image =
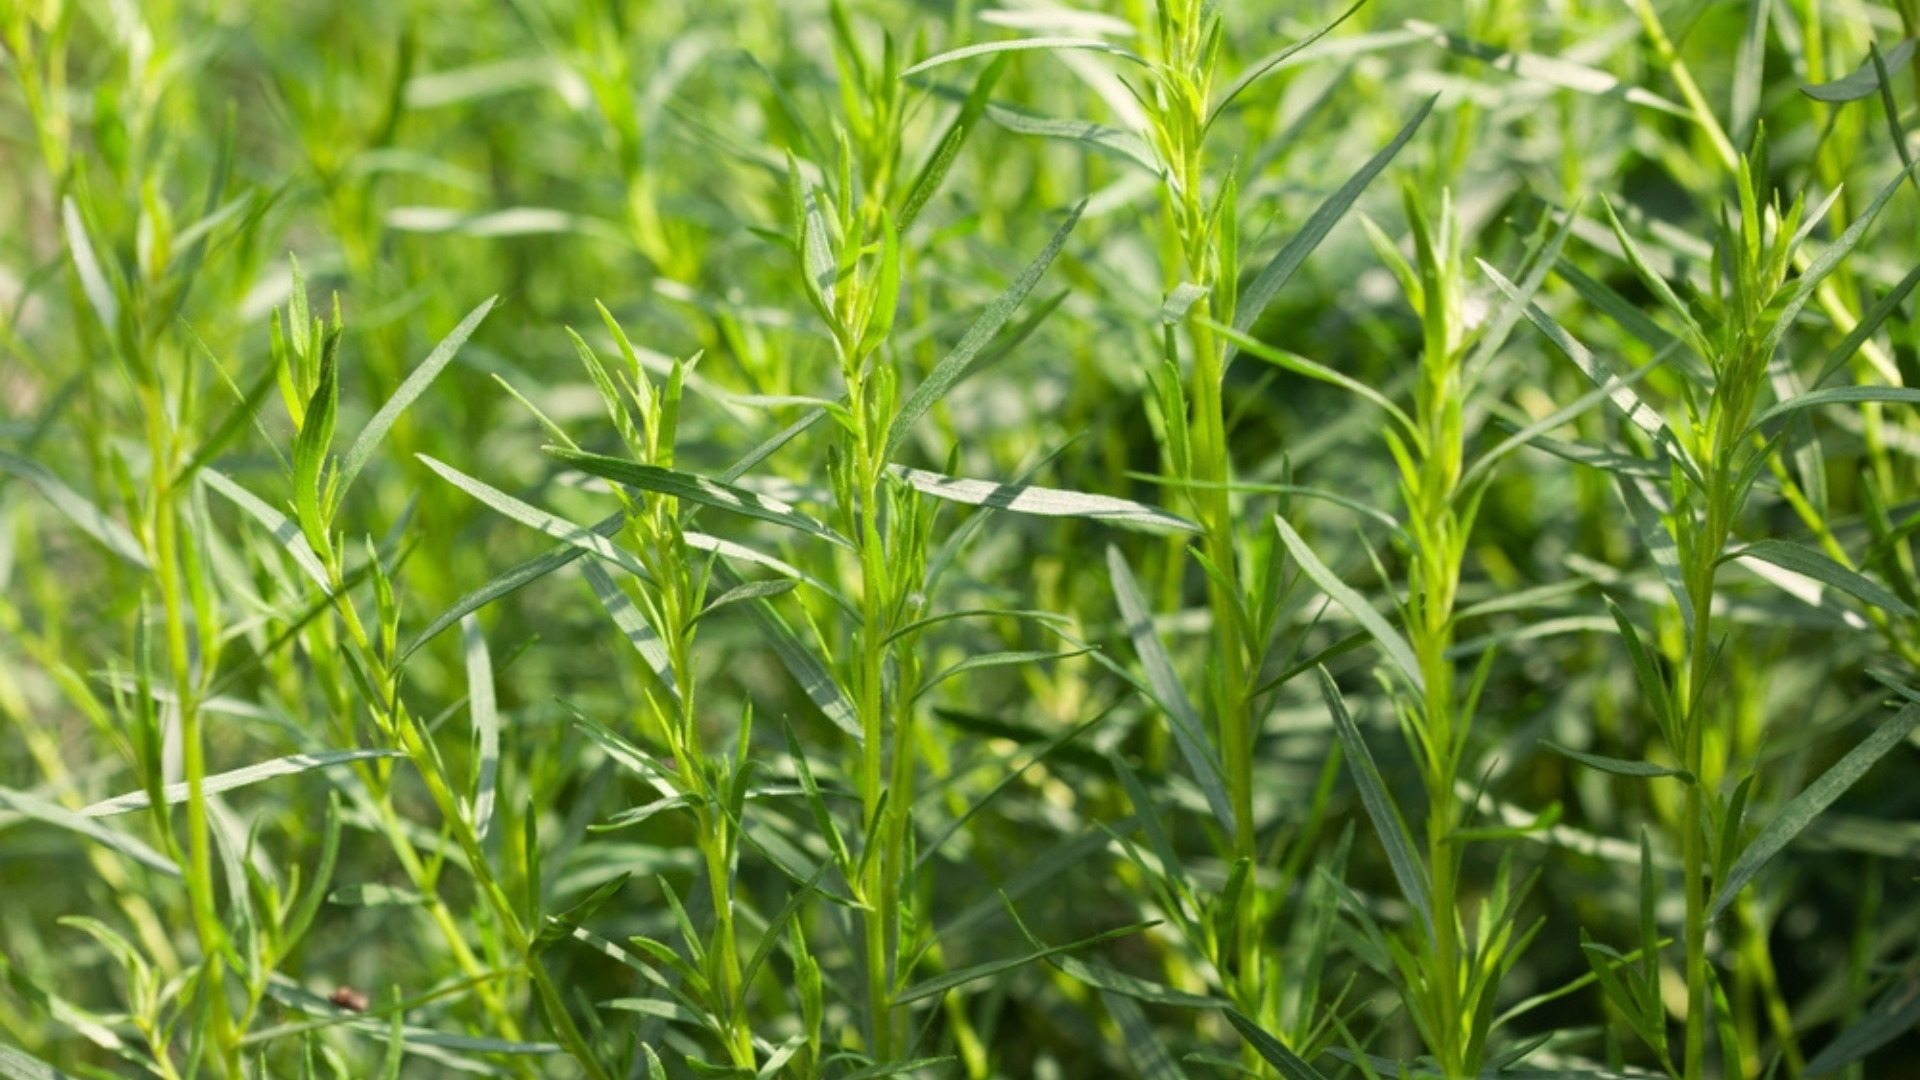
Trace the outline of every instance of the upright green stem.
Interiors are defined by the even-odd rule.
[[[188,793],[186,804],[188,865],[186,875],[194,928],[202,952],[201,991],[209,1016],[211,1040],[221,1076],[240,1076],[240,1050],[226,993],[225,935],[219,916],[213,876],[213,859],[205,793],[206,759],[196,676],[193,670],[188,613],[181,575],[176,492],[169,481],[176,469],[175,440],[164,395],[156,383],[141,387],[154,488],[151,507],[155,573],[160,587],[169,671],[179,717],[183,769]]]
[[[1471,1075],[1473,1063],[1466,1061],[1469,1018],[1462,1007],[1464,974],[1462,960],[1461,923],[1458,904],[1461,849],[1453,837],[1460,811],[1453,788],[1458,763],[1453,760],[1452,662],[1445,657],[1447,635],[1422,635],[1417,647],[1426,689],[1423,706],[1433,758],[1425,781],[1428,797],[1427,834],[1434,939],[1432,943],[1433,965],[1427,976],[1437,993],[1432,1014],[1443,1026],[1433,1033],[1437,1044],[1430,1048],[1448,1077]]]
[[[886,657],[884,584],[887,580],[884,548],[876,518],[880,491],[866,465],[870,453],[868,431],[856,442],[861,477],[859,555],[863,577],[861,647],[857,677],[858,707],[863,735],[861,788],[864,817],[871,830],[866,843],[882,845],[876,858],[871,851],[865,855],[860,894],[867,907],[863,913],[867,988],[872,1028],[871,1056],[883,1063],[893,1059],[891,948],[895,923],[896,890],[888,874],[896,865],[886,848],[889,830],[880,815],[893,816],[881,803],[890,796],[887,788],[884,671]],[[898,761],[905,748],[895,746],[896,772],[904,766]]]
[[[1249,649],[1236,611],[1241,596],[1228,487],[1231,475],[1224,425],[1222,354],[1217,334],[1207,325],[1196,321],[1191,327],[1196,359],[1193,378],[1194,486],[1207,557],[1219,573],[1219,581],[1209,577],[1209,602],[1215,634],[1217,672],[1209,672],[1217,713],[1222,767],[1232,816],[1232,861],[1254,865],[1257,855],[1252,797],[1254,719],[1250,713]],[[1264,929],[1258,916],[1259,890],[1248,886],[1240,891],[1234,916],[1234,941],[1221,944],[1232,951],[1237,994],[1243,1007],[1259,1012],[1264,980],[1261,945]]]
[[[1687,674],[1681,688],[1682,767],[1696,779],[1685,787],[1681,821],[1685,917],[1684,948],[1687,1003],[1683,1065],[1685,1080],[1700,1080],[1704,1073],[1705,1040],[1709,999],[1706,941],[1708,928],[1707,907],[1708,838],[1705,799],[1710,776],[1719,774],[1705,760],[1704,686],[1710,674],[1711,654],[1710,621],[1719,551],[1725,546],[1729,530],[1724,495],[1732,483],[1714,436],[1719,410],[1717,400],[1709,409],[1710,440],[1716,451],[1705,470],[1705,507],[1700,529],[1687,553],[1685,578],[1692,609]]]
[[[1193,361],[1188,392],[1190,451],[1183,481],[1203,531],[1202,550],[1216,573],[1207,576],[1214,645],[1206,676],[1231,815],[1231,861],[1253,864],[1257,858],[1252,788],[1254,718],[1250,714],[1253,643],[1246,641],[1241,613],[1243,598],[1230,493],[1232,470],[1226,431],[1223,392],[1227,355],[1215,323],[1231,325],[1234,319],[1233,267],[1223,266],[1223,233],[1234,228],[1230,190],[1224,196],[1217,221],[1204,196],[1209,187],[1204,143],[1220,29],[1218,17],[1195,2],[1165,2],[1160,9],[1161,64],[1156,119],[1159,148],[1169,170],[1168,194],[1181,254],[1183,279],[1206,291],[1185,323]],[[1259,889],[1241,889],[1233,916],[1234,938],[1220,946],[1231,959],[1231,973],[1222,972],[1243,1008],[1260,1015],[1264,982]]]

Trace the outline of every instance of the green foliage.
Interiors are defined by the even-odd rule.
[[[0,7],[0,1075],[311,1077],[1288,1077],[1876,1077],[1914,1057],[1915,934],[1910,757],[1920,719],[1920,365],[1914,328],[1914,3],[1352,5],[917,6],[888,1],[254,5],[17,0]]]

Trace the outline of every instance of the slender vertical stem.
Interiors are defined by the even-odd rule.
[[[1168,193],[1186,280],[1208,292],[1205,302],[1196,304],[1186,326],[1192,356],[1189,398],[1191,445],[1187,490],[1203,530],[1202,549],[1217,574],[1207,576],[1215,646],[1207,674],[1229,804],[1232,860],[1253,863],[1257,855],[1252,799],[1253,718],[1249,715],[1250,651],[1238,613],[1242,597],[1229,486],[1232,478],[1223,396],[1226,358],[1225,343],[1210,323],[1233,323],[1230,292],[1222,294],[1222,275],[1236,270],[1221,265],[1220,226],[1209,217],[1204,137],[1214,61],[1209,43],[1218,19],[1200,4],[1167,2],[1161,8],[1162,71],[1158,112],[1160,148],[1169,165]],[[1248,887],[1236,899],[1234,939],[1221,945],[1232,958],[1231,982],[1242,1005],[1258,1015],[1263,981],[1258,889]]]
[[[888,821],[900,812],[893,802],[905,793],[888,791],[887,748],[892,733],[895,774],[907,768],[897,732],[888,732],[885,686],[887,587],[887,557],[879,517],[883,488],[884,426],[875,430],[868,395],[873,386],[856,364],[847,369],[850,405],[861,422],[854,446],[858,529],[856,541],[862,574],[860,653],[856,675],[856,705],[863,733],[861,784],[862,808],[870,831],[866,844],[881,846],[864,854],[860,887],[864,910],[864,944],[871,1031],[870,1055],[880,1062],[893,1060],[892,948],[897,932],[897,885],[890,876],[899,868],[889,849],[894,831]]]
[[[1711,661],[1710,623],[1718,553],[1725,545],[1730,527],[1724,499],[1732,480],[1724,449],[1716,436],[1725,429],[1717,399],[1709,408],[1707,437],[1701,441],[1714,450],[1703,471],[1705,514],[1689,550],[1683,552],[1685,578],[1692,610],[1692,627],[1687,668],[1680,701],[1683,767],[1696,779],[1685,786],[1681,825],[1685,914],[1684,945],[1687,1006],[1683,1066],[1685,1080],[1699,1080],[1703,1077],[1708,1004],[1707,907],[1708,844],[1705,800],[1710,771],[1705,760],[1704,688]]]
[[[169,482],[175,470],[175,441],[164,396],[158,385],[150,383],[142,387],[154,491],[151,504],[154,565],[162,600],[169,673],[178,714],[184,776],[187,787],[187,882],[194,929],[202,952],[202,995],[207,1004],[213,1048],[223,1076],[238,1076],[241,1068],[239,1047],[225,988],[224,931],[219,922],[212,867],[213,860],[205,790],[206,760],[197,682],[193,668],[188,615],[181,576],[176,492]]]

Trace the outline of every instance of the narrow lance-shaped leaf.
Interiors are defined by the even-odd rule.
[[[1317,671],[1323,697],[1327,702],[1336,733],[1348,756],[1362,801],[1387,853],[1391,870],[1405,897],[1419,915],[1424,929],[1431,938],[1434,923],[1424,868],[1413,849],[1406,826],[1387,791],[1371,752],[1347,710],[1343,697],[1331,676],[1323,666]]]
[[[1845,755],[1807,789],[1790,801],[1744,850],[1717,888],[1708,918],[1717,918],[1765,864],[1867,772],[1878,760],[1901,743],[1920,725],[1920,703],[1910,703]]]
[[[914,696],[916,700],[947,680],[970,671],[986,668],[1016,666],[1070,658],[1093,651],[1091,646],[1063,652],[1036,650],[1022,650],[1000,651],[969,656],[942,670],[925,681]]]
[[[203,793],[212,795],[236,789],[276,777],[295,774],[355,761],[405,756],[398,751],[381,749],[355,749],[291,755],[205,777],[202,782]],[[144,809],[150,805],[148,792],[138,791],[94,803],[78,811],[83,817],[110,816]],[[163,787],[161,796],[170,804],[186,801],[188,789],[184,782]]]
[[[1679,298],[1665,278],[1653,265],[1620,220],[1611,203],[1603,198],[1602,203],[1610,228],[1626,259],[1636,272],[1643,284],[1684,327],[1690,341],[1698,343],[1707,341],[1706,333],[1697,322],[1688,304]]]
[[[958,113],[943,134],[932,155],[915,176],[897,216],[896,229],[904,233],[937,191],[967,138],[989,105],[992,91],[1007,66],[1009,57],[1003,54],[987,65],[978,77]]]
[[[1224,1015],[1228,1021],[1256,1052],[1288,1080],[1326,1080],[1320,1072],[1253,1021],[1234,1009],[1225,1009]]]
[[[587,549],[570,543],[564,543],[550,551],[521,563],[464,595],[410,640],[399,654],[403,661],[462,617],[572,562],[587,553]],[[825,415],[825,411],[816,408],[755,448],[718,477],[721,483],[731,483]],[[612,537],[625,525],[624,511],[609,515],[594,524],[588,530],[604,539]]]
[[[119,303],[115,290],[109,283],[96,256],[74,198],[67,196],[62,199],[63,224],[70,250],[83,292],[110,338],[117,336],[119,323]]]
[[[1421,430],[1405,412],[1379,391],[1328,366],[1286,350],[1273,347],[1237,330],[1209,323],[1224,334],[1235,349],[1245,349],[1256,357],[1282,368],[1341,388],[1353,393],[1379,408],[1400,425],[1416,443],[1422,438]]]
[[[1363,598],[1348,586],[1324,564],[1283,517],[1276,515],[1274,521],[1284,543],[1307,576],[1325,593],[1358,621],[1375,639],[1417,692],[1424,693],[1424,682],[1417,659],[1407,641]]]
[[[1820,285],[1856,247],[1886,205],[1914,171],[1914,163],[1909,163],[1878,191],[1872,201],[1856,215],[1843,232],[1815,258],[1794,281],[1793,290],[1760,346],[1761,355],[1771,356],[1807,303],[1811,301]]]
[[[1457,484],[1456,492],[1470,491],[1475,481],[1489,474],[1493,465],[1506,455],[1550,431],[1563,425],[1610,398],[1620,387],[1629,387],[1657,368],[1658,360],[1642,366],[1624,379],[1609,378],[1605,383],[1545,417],[1515,432],[1475,460]]]
[[[1191,521],[1160,508],[1115,497],[1022,484],[959,478],[924,470],[895,466],[891,471],[922,494],[948,501],[1038,516],[1082,518],[1157,532],[1176,531],[1198,533],[1202,530]]]
[[[201,469],[223,452],[230,443],[250,424],[257,424],[260,407],[277,383],[278,372],[270,366],[263,366],[254,383],[243,391],[236,384],[229,383],[239,400],[231,407],[218,426],[200,442],[191,458],[176,473],[171,482],[172,487],[181,487]],[[191,328],[183,327],[183,332],[192,337],[202,355],[217,367],[211,352],[192,332]]]
[[[1539,247],[1531,249],[1522,265],[1528,268],[1517,289],[1482,325],[1477,340],[1462,369],[1466,387],[1480,385],[1495,356],[1504,349],[1512,333],[1524,316],[1526,305],[1532,302],[1560,262],[1567,241],[1574,233],[1578,220],[1576,208],[1559,214],[1559,223]]]
[[[806,694],[834,725],[851,737],[857,745],[865,739],[858,715],[833,678],[828,668],[800,638],[766,598],[749,602],[747,607],[765,640]],[[742,585],[741,579],[722,561],[716,561],[713,571],[714,581],[726,590]]]
[[[808,297],[823,320],[837,334],[842,327],[834,308],[834,289],[837,265],[833,249],[830,220],[819,196],[801,173],[797,160],[790,150],[788,154],[790,200],[799,235],[798,249]]]
[[[890,459],[916,423],[965,376],[973,359],[982,352],[1036,284],[1062,248],[1086,206],[1084,201],[1076,205],[1042,251],[972,324],[952,352],[939,362],[896,413],[888,434],[885,455]]]
[[[601,605],[673,699],[677,702],[679,693],[666,646],[632,600],[597,562],[584,563],[583,573]]]
[[[787,527],[851,550],[853,545],[831,528],[779,500],[687,473],[549,445],[547,453],[562,462],[590,473],[622,484]]]
[[[262,525],[286,550],[297,566],[325,592],[331,593],[331,586],[327,572],[298,526],[284,515],[220,472],[211,468],[202,470],[196,475],[202,483],[227,499]]]
[[[1048,961],[1054,966],[1074,979],[1100,990],[1153,1004],[1193,1009],[1210,1010],[1226,1007],[1227,1002],[1214,998],[1177,991],[1162,984],[1125,973],[1106,966],[1063,956]]]
[[[1128,997],[1102,990],[1101,998],[1109,1015],[1119,1027],[1124,1044],[1142,1080],[1188,1080],[1188,1076],[1168,1051],[1139,1006]]]
[[[1606,283],[1587,274],[1569,258],[1561,257],[1550,269],[1567,284],[1596,311],[1606,316],[1656,353],[1662,353],[1684,342],[1659,324],[1654,318]]]
[[[1612,373],[1602,366],[1592,352],[1577,340],[1535,303],[1527,302],[1525,310],[1528,319],[1597,386],[1606,386],[1616,381]],[[1639,398],[1627,384],[1620,384],[1610,398],[1633,423],[1662,444],[1674,442],[1660,414]],[[1501,291],[1510,297],[1520,296],[1518,288],[1495,268],[1484,261],[1477,261],[1480,268]]]
[[[132,837],[112,830],[94,820],[28,793],[0,787],[0,808],[6,808],[47,824],[73,832],[110,848],[168,876],[180,877],[180,870],[174,863],[148,845]]]
[[[496,511],[554,538],[593,554],[644,580],[650,577],[633,554],[615,545],[598,532],[529,505],[426,455],[418,455],[421,461],[442,477]]]
[[[433,638],[468,614],[574,561],[586,553],[584,548],[563,543],[554,549],[519,564],[464,595],[412,638],[399,653],[400,660],[404,661]],[[604,538],[614,536],[625,524],[625,514],[621,510],[590,526],[590,531]]]
[[[914,869],[919,872],[939,852],[948,840],[961,831],[974,816],[988,807],[1002,792],[1016,783],[1032,768],[1045,762],[1054,751],[1065,746],[1110,714],[1110,709],[1096,714],[1087,720],[1055,737],[1030,756],[1020,767],[1005,772],[988,790],[971,800],[966,810],[951,821],[940,832],[923,843],[915,860]]]
[[[727,590],[722,594],[707,602],[706,606],[694,616],[692,621],[696,622],[729,605],[757,599],[768,599],[792,591],[800,583],[793,579],[776,579],[769,581],[753,581]]]
[[[1107,554],[1110,576],[1127,633],[1133,643],[1157,702],[1167,715],[1175,739],[1220,826],[1232,833],[1235,824],[1221,769],[1205,736],[1201,721],[1175,671],[1171,660],[1153,627],[1151,614],[1123,555],[1114,547],[1108,546]]]
[[[1837,1071],[1912,1030],[1920,1020],[1920,964],[1910,962],[1906,969],[1868,1009],[1857,1024],[1838,1035],[1807,1063],[1800,1076],[1812,1078]]]
[[[1749,6],[1746,16],[1746,24],[1734,56],[1731,113],[1728,132],[1738,145],[1751,145],[1757,124],[1766,68],[1766,45],[1771,4],[1762,3]]]
[[[1847,75],[1825,83],[1802,85],[1799,91],[1810,98],[1829,103],[1839,103],[1862,99],[1876,93],[1880,85],[1880,78],[1874,64],[1870,60]],[[1904,66],[1912,55],[1916,44],[1911,38],[1899,43],[1886,53],[1882,61],[1888,69]]]
[[[495,691],[492,661],[476,617],[468,614],[461,622],[468,682],[468,696],[477,754],[471,806],[472,823],[476,839],[484,840],[488,834],[495,801],[499,758],[499,719]]]
[[[1042,37],[975,44],[936,55],[910,67],[901,73],[902,79],[937,67],[977,56],[1020,51],[1051,50],[1083,50],[1105,53],[1144,66],[1150,66],[1146,59],[1135,53],[1095,38],[1055,37]]]
[[[1660,731],[1671,747],[1679,748],[1678,731],[1674,716],[1671,690],[1655,665],[1652,655],[1641,640],[1637,631],[1622,609],[1609,598],[1606,603],[1628,649],[1643,696],[1654,713]]]
[[[332,506],[328,505],[328,461],[338,410],[338,359],[341,331],[336,325],[327,331],[322,344],[318,382],[306,405],[303,421],[295,438],[292,452],[294,475],[294,506],[298,522],[309,544],[317,553],[329,550],[327,530],[331,523]]]
[[[1303,50],[1320,40],[1351,17],[1366,0],[1356,0],[1348,8],[1304,37],[1248,66],[1238,77],[1216,96],[1202,127],[1204,133],[1230,106],[1241,93]]]
[[[1039,949],[1021,956],[1004,958],[941,974],[906,989],[893,1000],[897,1006],[907,1004],[940,994],[951,989],[1021,967],[1036,960],[1042,960],[1062,953],[1084,948],[1119,937],[1135,934],[1151,927],[1155,923],[1141,923],[1111,930],[1071,943]]]
[[[1281,249],[1242,294],[1232,328],[1243,333],[1250,332],[1259,318],[1305,259],[1321,242],[1371,182],[1404,147],[1430,112],[1437,99],[1437,95],[1427,99],[1416,113],[1391,141],[1315,210],[1306,223]]]
[[[991,104],[985,111],[986,118],[1005,130],[1018,134],[1076,142],[1105,151],[1138,164],[1155,176],[1163,175],[1165,168],[1151,146],[1137,135],[1087,120],[1051,117],[1000,104]]]
[[[497,297],[490,297],[468,314],[413,371],[394,394],[371,419],[343,458],[338,481],[340,490],[346,490],[370,458],[379,443],[404,411],[421,396],[452,359],[496,303]]]
[[[1642,88],[1629,84],[1602,70],[1557,57],[1534,53],[1506,50],[1450,33],[1430,23],[1410,19],[1404,25],[1407,31],[1461,55],[1480,60],[1490,67],[1534,84],[1565,89],[1596,97],[1617,98],[1631,104],[1686,118],[1691,115],[1683,106]]]
[[[1832,404],[1847,404],[1873,402],[1914,405],[1920,405],[1920,389],[1874,385],[1858,385],[1814,391],[1777,404],[1761,412],[1749,425],[1748,435],[1769,421],[1803,409]]]
[[[1616,758],[1579,751],[1548,740],[1541,740],[1541,745],[1578,763],[1612,774],[1640,778],[1676,777],[1690,784],[1694,779],[1691,773],[1683,770],[1664,767],[1648,762]]]
[[[144,570],[152,569],[138,541],[127,529],[62,482],[53,473],[31,460],[0,449],[0,469],[13,474],[33,485],[53,507],[115,555]]]
[[[1920,265],[1916,265],[1887,293],[1878,299],[1841,342],[1830,353],[1810,385],[1815,390],[1851,359],[1862,346],[1899,308],[1906,298],[1920,282]]]
[[[1819,552],[1798,545],[1772,540],[1760,540],[1731,553],[1728,557],[1759,560],[1827,584],[1867,604],[1904,618],[1911,618],[1916,614],[1913,608],[1864,575],[1848,569]]]
[[[0,1075],[10,1080],[76,1080],[71,1075],[12,1047],[0,1043]]]
[[[1662,522],[1658,512],[1642,489],[1640,480],[1626,476],[1618,476],[1622,496],[1648,550],[1678,606],[1689,635],[1694,632],[1694,612],[1681,565],[1678,547],[1673,536]]]

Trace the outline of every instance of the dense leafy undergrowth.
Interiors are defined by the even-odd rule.
[[[1297,5],[1128,0],[1111,11],[905,3],[4,1],[0,209],[0,1077],[1035,1077],[1910,1076],[1920,1012],[1913,730],[1920,721],[1920,415],[1915,337],[1914,0]]]

